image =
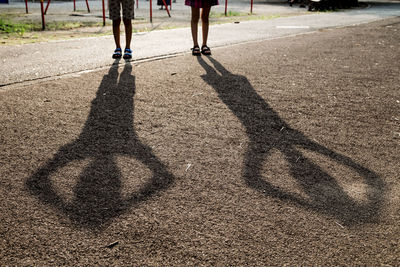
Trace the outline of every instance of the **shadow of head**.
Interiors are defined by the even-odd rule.
[[[365,167],[355,162],[350,158],[335,152],[311,139],[288,125],[257,92],[245,76],[233,74],[214,58],[208,57],[209,63],[202,58],[198,57],[199,63],[207,73],[201,76],[217,93],[219,97],[239,120],[244,127],[249,140],[244,159],[243,178],[248,186],[268,197],[272,197],[307,210],[327,215],[340,220],[343,224],[350,225],[376,221],[384,201],[385,185],[383,181],[377,174]],[[362,186],[365,190],[363,200],[359,201],[351,197],[341,181],[344,177],[340,177],[336,174],[328,171],[321,165],[309,158],[305,152],[313,154],[322,161],[328,161],[330,165],[347,169],[346,175],[356,176],[358,185],[362,180]],[[296,189],[302,191],[301,195],[287,188],[284,181],[278,181],[280,185],[276,185],[276,177],[271,177],[264,172],[276,163],[268,161],[276,151],[282,154],[288,168],[288,175],[295,185]],[[279,170],[278,175],[283,180],[288,176],[281,176]]]

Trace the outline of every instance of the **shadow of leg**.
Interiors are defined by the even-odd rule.
[[[225,67],[213,58],[209,57],[210,62],[214,65],[214,68],[207,64],[202,58],[198,58],[199,63],[207,73],[201,77],[217,92],[218,96],[241,122],[245,128],[249,142],[244,161],[243,178],[247,185],[269,197],[273,197],[306,209],[315,211],[335,217],[345,223],[350,224],[362,223],[375,220],[384,200],[384,183],[376,174],[347,157],[334,152],[327,148],[311,141],[301,133],[291,128],[265,101],[256,91],[245,76],[230,73]],[[335,178],[324,171],[322,167],[308,159],[299,151],[297,147],[313,151],[322,155],[342,166],[348,167],[362,177],[364,184],[368,186],[367,199],[364,203],[360,204],[347,194]],[[263,165],[268,159],[270,151],[275,149],[283,153],[289,165],[292,178],[299,186],[306,197],[282,189],[266,180],[262,173]],[[302,159],[299,163],[298,159]]]

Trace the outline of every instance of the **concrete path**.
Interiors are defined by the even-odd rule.
[[[113,36],[88,38],[13,46],[4,46],[0,48],[0,56],[2,61],[0,75],[0,87],[16,83],[100,68],[112,64],[111,54],[114,47]],[[270,39],[297,34],[311,32],[319,29],[346,26],[370,22],[393,17],[400,16],[400,3],[374,4],[370,8],[328,13],[314,13],[307,15],[265,20],[216,25],[210,28],[209,45],[215,47],[254,41]],[[189,52],[191,46],[190,27],[170,30],[155,31],[133,35],[134,61],[170,56],[176,54]]]

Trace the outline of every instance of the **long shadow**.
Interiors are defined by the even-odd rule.
[[[244,160],[243,179],[248,186],[260,192],[266,196],[276,198],[311,211],[315,211],[336,218],[346,225],[351,225],[377,221],[384,200],[385,184],[377,174],[355,162],[350,158],[335,152],[311,140],[300,132],[292,128],[284,121],[280,117],[255,90],[245,76],[232,74],[212,57],[207,57],[214,67],[207,63],[203,58],[199,57],[198,61],[207,73],[201,77],[217,92],[220,99],[233,113],[241,122],[245,128],[249,141]],[[359,175],[367,189],[367,200],[361,203],[350,197],[341,187],[336,180],[319,166],[306,157],[298,148],[317,153],[336,163],[349,168]],[[307,197],[303,197],[299,194],[289,192],[267,181],[262,172],[263,165],[273,150],[281,151],[287,161],[290,169],[290,174]],[[267,162],[271,165],[275,163]]]
[[[140,141],[133,126],[135,83],[135,77],[131,74],[132,66],[127,61],[121,74],[118,73],[118,64],[114,64],[103,78],[98,90],[96,97],[92,102],[89,116],[79,137],[74,141],[60,148],[53,158],[46,163],[39,169],[26,181],[26,185],[30,192],[44,203],[54,207],[70,218],[74,225],[94,229],[103,227],[112,219],[127,211],[130,207],[146,200],[158,192],[166,189],[172,185],[174,178],[163,163],[153,154],[151,148]],[[122,175],[116,163],[116,156],[124,156],[136,159],[144,164],[152,173],[152,177],[146,183],[126,197],[122,197]],[[73,191],[73,199],[69,201],[64,200],[56,190],[51,180],[51,175],[68,164],[77,161],[86,160],[91,161],[80,174],[76,185]],[[140,179],[134,175],[128,179]]]

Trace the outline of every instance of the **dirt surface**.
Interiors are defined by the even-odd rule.
[[[134,65],[122,64],[99,71],[64,77],[56,80],[3,88],[0,92],[0,191],[0,265],[145,265],[149,266],[206,265],[397,265],[400,260],[400,211],[399,153],[400,129],[400,46],[400,17],[355,27],[326,30],[304,35],[214,49],[212,57],[195,58],[189,55]]]

